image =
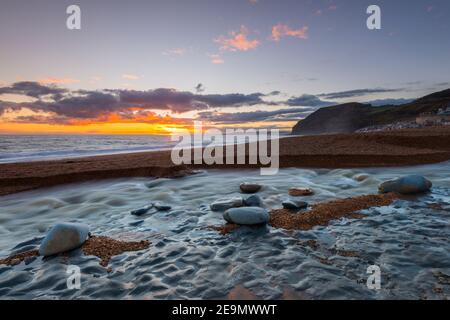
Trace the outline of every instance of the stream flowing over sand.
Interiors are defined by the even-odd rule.
[[[99,257],[85,256],[79,248],[65,256],[31,258],[15,266],[0,265],[0,298],[81,298],[170,299],[177,298],[200,299],[226,298],[234,288],[246,288],[259,298],[268,299],[294,298],[299,299],[446,299],[450,295],[450,247],[450,162],[440,164],[402,168],[343,169],[329,170],[282,169],[276,176],[259,176],[259,170],[209,170],[178,179],[162,179],[136,178],[74,184],[1,197],[0,226],[0,257],[37,248],[48,229],[57,222],[81,222],[89,225],[92,233],[130,241],[148,240],[152,243],[148,249],[126,253],[113,257],[109,263],[110,270],[99,265]],[[281,208],[281,202],[289,198],[287,190],[291,187],[311,188],[316,192],[313,196],[297,198],[311,203],[375,193],[380,182],[407,174],[421,174],[433,182],[432,192],[395,201],[391,206],[362,210],[367,217],[359,220],[341,219],[309,231],[287,231],[270,227],[252,228],[241,227],[224,236],[207,227],[225,224],[221,214],[210,210],[209,205],[217,199],[239,196],[239,184],[244,181],[257,182],[265,187],[258,193],[268,209]],[[81,290],[69,290],[66,285],[68,265],[78,265],[82,271]],[[367,267],[374,264],[381,268],[381,290],[369,290],[366,285]],[[153,201],[172,205],[171,211],[152,211],[140,217],[131,215],[129,211],[143,207]],[[368,174],[367,180],[359,181],[354,176],[361,173]]]

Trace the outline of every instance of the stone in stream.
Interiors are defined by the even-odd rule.
[[[352,177],[355,181],[362,182],[366,180],[370,177],[369,175],[364,173],[359,173],[361,174],[357,174]]]
[[[240,190],[244,193],[255,193],[259,191],[262,187],[261,185],[254,183],[249,183],[245,182],[240,184]]]
[[[162,204],[155,204],[154,207],[156,209],[159,211],[167,211],[171,210],[172,207],[168,205]]]
[[[308,205],[307,202],[302,201],[298,201],[289,200],[282,202],[283,209],[293,210],[297,210],[306,209]]]
[[[40,245],[39,252],[40,256],[49,256],[69,251],[77,248],[81,246],[87,239],[89,235],[89,228],[86,224],[70,223],[60,223],[52,227],[43,240]]]
[[[240,208],[236,208],[228,209],[223,215],[224,219],[228,222],[240,225],[255,225],[268,223],[269,219],[269,213],[265,209],[258,207],[242,207]]]
[[[224,199],[220,199],[213,202],[210,206],[211,210],[214,211],[224,211],[231,208],[242,207],[243,205],[243,201],[242,197],[233,197],[235,198]]]
[[[429,191],[432,186],[432,182],[422,176],[418,175],[409,175],[396,179],[387,181],[379,185],[379,192],[384,193],[394,192],[402,194],[414,194]]]
[[[261,198],[257,195],[252,195],[243,200],[245,206],[252,207],[263,207],[263,202]]]
[[[145,207],[130,211],[131,215],[140,216],[145,214],[155,205],[151,204]]]
[[[314,194],[313,190],[308,188],[300,188],[292,187],[294,188],[290,188],[288,192],[290,196],[309,196]]]

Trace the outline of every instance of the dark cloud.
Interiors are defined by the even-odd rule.
[[[196,95],[190,92],[185,92],[164,88],[144,91],[128,90],[115,90],[111,92],[117,96],[121,106],[124,108],[128,108],[133,107],[141,109],[148,109],[169,110],[178,113],[195,110],[199,110],[208,108],[208,105],[203,103],[196,103]]]
[[[320,107],[329,106],[334,104],[336,103],[321,100],[321,99],[314,95],[304,94],[304,95],[297,97],[293,97],[287,100],[286,104],[290,106],[303,106],[316,107]]]
[[[188,111],[206,109],[210,107],[237,107],[245,105],[269,104],[262,99],[265,95],[261,93],[245,94],[236,93],[226,94],[209,94],[207,95],[195,94],[185,91],[177,91],[173,89],[160,88],[159,89],[144,91],[117,90],[113,91],[119,95],[119,99],[121,103],[130,106],[138,106],[142,108],[155,109],[165,109],[179,113]]]
[[[3,113],[8,110],[15,111],[17,111],[21,109],[22,108],[19,104],[6,102],[4,101],[0,101],[0,115],[1,117]]]
[[[317,95],[319,97],[329,99],[336,99],[347,98],[364,96],[366,95],[378,93],[383,93],[398,92],[404,90],[402,89],[393,89],[381,88],[377,88],[375,89],[360,89],[345,91],[329,93],[325,93]]]
[[[240,93],[220,94],[202,94],[198,92],[205,88],[199,83],[196,88],[196,93],[165,88],[161,88],[150,90],[132,90],[108,89],[96,91],[84,90],[70,90],[52,86],[42,85],[36,82],[18,82],[6,87],[0,87],[0,94],[12,93],[35,98],[37,101],[20,103],[0,101],[0,116],[7,110],[18,110],[26,108],[36,112],[43,112],[51,114],[28,117],[20,117],[16,120],[21,122],[50,123],[69,123],[73,120],[88,121],[92,120],[101,121],[108,121],[108,117],[114,113],[116,119],[133,120],[151,119],[155,115],[145,113],[152,110],[165,110],[175,113],[182,113],[190,111],[199,111],[198,118],[219,123],[230,123],[264,121],[290,121],[302,118],[318,108],[335,104],[329,101],[323,100],[319,97],[338,98],[356,96],[378,92],[391,92],[398,89],[366,89],[324,94],[318,96],[306,94],[279,102],[269,101],[268,97],[279,95],[280,91],[274,91],[268,94],[258,93],[244,94]],[[288,106],[293,108],[270,111],[259,111],[230,113],[218,112],[213,112],[214,109],[232,107],[255,106],[255,105],[270,106]],[[390,103],[387,99],[383,103]]]
[[[249,106],[259,104],[271,105],[276,103],[263,101],[265,94],[261,93],[243,94],[239,93],[223,94],[197,94],[190,92],[164,88],[144,91],[131,90],[107,89],[100,91],[79,90],[71,91],[52,86],[45,86],[35,82],[19,82],[7,87],[0,87],[0,94],[11,93],[37,98],[35,102],[19,103],[0,101],[0,116],[6,110],[18,110],[22,108],[27,108],[37,112],[49,112],[55,115],[55,119],[61,120],[63,117],[79,119],[89,119],[98,118],[113,113],[154,109],[171,111],[175,113],[180,113],[197,110],[205,110],[211,108]]]
[[[90,92],[83,95],[72,95],[53,102],[41,102],[41,101],[34,103],[34,104],[38,110],[52,112],[58,115],[74,118],[79,118],[86,119],[98,117],[106,113],[109,113],[121,110],[123,107],[115,96],[107,93],[96,91]]]
[[[268,102],[261,99],[267,95],[260,93],[253,93],[248,95],[237,93],[232,94],[220,94],[200,95],[196,95],[195,98],[197,101],[205,103],[212,107],[225,107],[229,106],[234,107],[246,105],[251,105],[262,104],[271,105],[275,103],[271,102]]]
[[[23,82],[17,82],[9,86],[0,88],[0,94],[14,94],[23,95],[35,98],[39,98],[43,96],[50,95],[60,95],[67,92],[67,89],[60,88],[53,86],[48,86],[39,84],[38,82],[25,81]]]
[[[271,111],[255,111],[247,112],[225,113],[212,112],[210,111],[201,112],[197,115],[199,120],[203,120],[210,121],[215,123],[228,124],[248,122],[271,121],[289,121],[298,120],[305,117],[315,110],[315,108],[309,108],[306,107],[302,108],[297,108],[283,109]]]

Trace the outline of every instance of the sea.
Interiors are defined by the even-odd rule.
[[[171,136],[157,135],[0,135],[0,163],[6,163],[21,162],[41,160],[48,160],[89,156],[124,153],[148,151],[169,149],[177,144],[177,141],[171,141]]]
[[[0,163],[12,163],[45,160],[52,160],[90,156],[115,154],[162,150],[168,150],[179,144],[179,138],[174,139],[169,135],[0,135]],[[248,141],[248,137],[239,133],[236,137],[236,143],[242,143]],[[215,143],[209,138],[204,135],[203,142],[203,146]],[[280,132],[279,136],[284,137],[288,135],[286,132]]]

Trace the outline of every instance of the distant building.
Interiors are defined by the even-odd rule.
[[[419,115],[416,119],[416,123],[420,125],[433,125],[450,124],[450,107],[443,107],[445,108],[440,108],[437,113],[424,113]]]

